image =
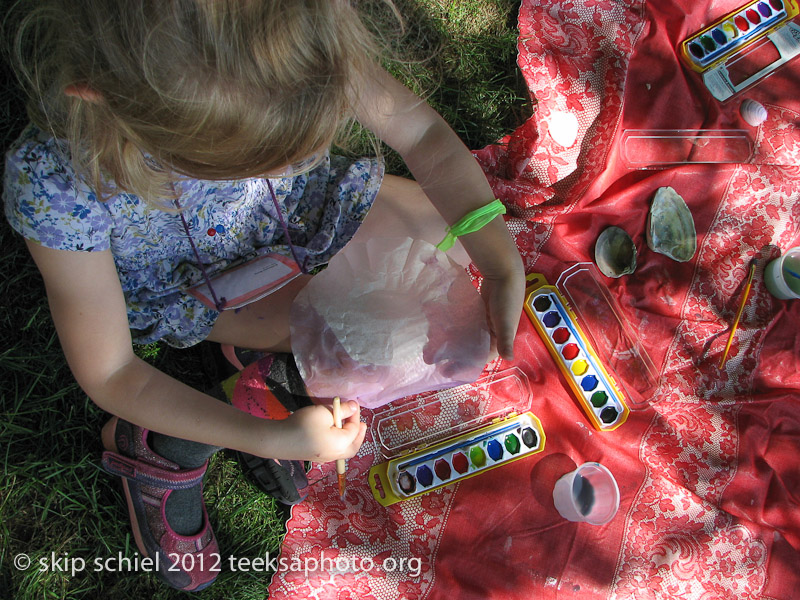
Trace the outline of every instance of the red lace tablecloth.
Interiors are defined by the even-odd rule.
[[[534,117],[506,140],[476,153],[499,197],[510,206],[509,225],[529,270],[544,273],[551,282],[571,263],[590,260],[595,239],[606,226],[616,225],[630,232],[639,250],[639,266],[633,275],[606,282],[656,365],[659,383],[651,406],[632,412],[626,424],[611,433],[595,432],[573,400],[528,318],[521,319],[514,365],[530,379],[533,412],[540,417],[548,438],[544,453],[386,509],[374,502],[365,480],[370,467],[383,459],[371,434],[357,457],[349,461],[347,501],[339,501],[331,465],[313,468],[310,479],[330,478],[330,485],[314,485],[308,501],[294,508],[282,550],[282,564],[270,587],[270,598],[396,599],[665,598],[717,599],[794,598],[800,597],[800,353],[800,303],[775,300],[765,289],[762,275],[765,262],[800,242],[800,168],[795,166],[689,165],[658,171],[631,171],[620,160],[619,143],[623,128],[746,128],[765,164],[800,165],[800,60],[745,94],[765,104],[769,119],[755,130],[740,120],[737,99],[722,105],[712,100],[698,77],[680,66],[674,48],[683,38],[738,6],[732,1],[638,0],[524,0],[520,11],[519,65],[538,104]],[[614,473],[621,491],[620,511],[607,526],[576,524],[560,519],[550,497],[555,479],[586,461],[599,461]],[[690,262],[680,264],[647,249],[643,233],[650,201],[657,187],[670,185],[682,194],[695,216],[699,250]],[[752,259],[758,264],[753,288],[724,371],[718,365]],[[547,132],[554,111],[574,114],[579,122],[578,141],[568,149],[557,144]],[[488,371],[497,372],[513,366],[498,360]]]

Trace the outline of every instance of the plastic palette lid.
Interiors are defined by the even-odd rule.
[[[638,336],[609,290],[596,267],[591,263],[577,263],[562,273],[555,285],[570,304],[576,314],[581,326],[604,365],[614,373],[616,381],[624,389],[630,409],[643,408],[649,405],[653,398],[658,384],[658,373],[649,355],[641,344]]]
[[[530,410],[532,398],[529,382],[523,371],[515,367],[488,375],[473,383],[415,396],[375,409],[371,427],[374,439],[378,442],[383,456],[389,459],[419,448],[432,445],[444,439],[472,430],[515,412],[522,413]],[[433,411],[430,407],[439,407]]]

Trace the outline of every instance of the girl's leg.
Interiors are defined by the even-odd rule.
[[[222,311],[219,316],[207,339],[212,341],[248,349],[278,352],[290,352],[289,310],[295,297],[312,277],[308,275],[301,275],[277,291],[240,309]]]
[[[365,241],[374,237],[410,237],[427,241],[433,244],[439,243],[445,234],[446,223],[416,182],[387,174],[384,179],[376,199],[365,220],[354,236],[353,241]],[[251,349],[280,352],[290,352],[289,311],[294,298],[310,280],[310,276],[301,276],[274,293],[239,310],[222,312],[208,337],[212,341]],[[459,243],[447,253],[458,263],[466,267],[470,260]]]
[[[190,536],[199,532],[203,524],[202,489],[200,484],[190,488],[173,490],[165,504],[165,516],[168,523],[179,535]],[[221,448],[165,435],[151,431],[149,442],[152,450],[157,454],[177,464],[184,469],[195,469],[200,467],[214,454]]]

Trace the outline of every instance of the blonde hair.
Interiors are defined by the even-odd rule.
[[[174,197],[173,185],[178,175],[207,179],[230,179],[263,175],[328,147],[351,116],[354,76],[379,58],[379,51],[365,24],[347,0],[41,0],[18,26],[13,54],[21,82],[30,95],[29,114],[34,123],[69,142],[76,169],[102,198],[113,186],[153,201]],[[64,91],[71,85],[98,93],[98,101],[65,96]]]

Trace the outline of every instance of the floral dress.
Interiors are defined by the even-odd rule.
[[[302,175],[270,179],[290,237],[288,242],[265,178],[224,181],[180,179],[180,211],[155,208],[133,194],[119,193],[103,201],[74,175],[65,143],[52,138],[34,126],[29,126],[7,152],[4,195],[6,217],[13,228],[26,238],[49,248],[72,251],[111,251],[127,303],[128,318],[134,342],[142,344],[162,339],[175,347],[187,347],[206,339],[219,313],[188,294],[186,289],[204,278],[196,256],[210,275],[270,251],[291,257],[290,244],[308,269],[325,263],[349,241],[365,217],[376,196],[383,178],[383,163],[377,159],[352,160],[328,155],[316,168]],[[188,235],[181,218],[181,212],[188,227]]]

